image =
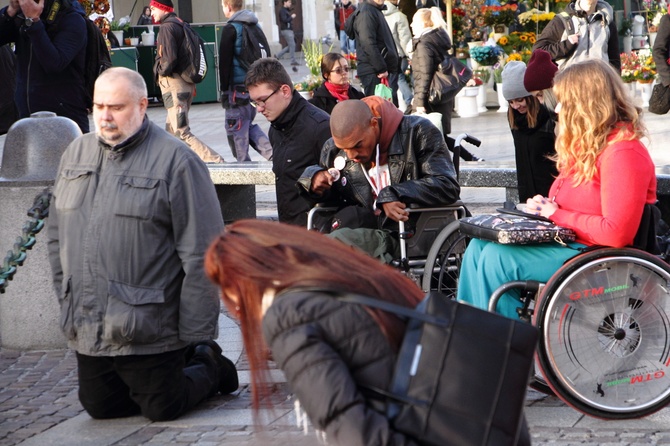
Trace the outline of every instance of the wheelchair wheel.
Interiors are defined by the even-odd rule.
[[[454,221],[445,227],[436,238],[427,255],[424,270],[422,281],[422,289],[426,292],[433,290],[441,292],[447,296],[455,299],[462,260],[463,255],[469,241],[468,237],[460,233],[459,229],[460,225],[459,221]]]
[[[633,249],[612,249],[606,248],[581,255],[569,261],[548,281],[542,293],[535,317],[540,333],[538,360],[544,378],[557,395],[569,405],[588,415],[606,419],[629,419],[648,415],[670,404],[670,267],[659,259],[647,253]]]

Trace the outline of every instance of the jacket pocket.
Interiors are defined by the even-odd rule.
[[[161,307],[164,303],[164,291],[160,289],[136,287],[118,282],[110,281],[108,288],[108,295],[107,310],[105,315],[103,337],[112,343],[121,345],[132,344],[144,344],[153,343],[160,339],[162,324],[160,316]]]
[[[93,172],[91,170],[71,169],[63,169],[60,173],[54,192],[56,199],[56,206],[59,211],[66,211],[78,209],[81,207],[89,187],[91,177]]]
[[[76,332],[74,324],[74,305],[72,301],[71,282],[71,276],[68,276],[63,280],[61,292],[59,298],[61,314],[60,315],[60,327],[67,340],[74,340],[76,337]]]
[[[114,198],[113,207],[114,215],[139,219],[146,220],[153,218],[158,192],[158,187],[160,180],[156,179],[137,177],[120,177],[117,186],[117,193]]]

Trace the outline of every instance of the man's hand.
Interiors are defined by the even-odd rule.
[[[377,77],[381,79],[384,78],[388,78],[388,71],[385,71],[385,72],[377,74]]]
[[[23,13],[26,18],[38,19],[40,16],[44,8],[44,0],[39,0],[36,3],[35,0],[18,0],[18,3]]]
[[[334,179],[326,170],[320,171],[313,176],[310,188],[311,192],[312,192],[318,195],[322,195],[326,191],[330,189]]]
[[[403,202],[395,201],[391,202],[383,203],[382,205],[385,215],[394,221],[408,221],[409,217],[409,212],[406,208],[406,206]]]
[[[574,34],[569,36],[568,37],[568,41],[573,44],[577,44],[579,41],[579,34]]]

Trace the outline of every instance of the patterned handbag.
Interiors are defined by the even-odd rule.
[[[648,111],[652,113],[661,115],[667,113],[670,109],[670,87],[664,85],[661,83],[657,83],[652,90],[652,94],[649,100],[649,104]]]
[[[464,218],[460,220],[460,230],[462,234],[475,238],[492,241],[501,244],[528,244],[557,242],[561,244],[574,241],[576,236],[573,230],[561,227],[544,218],[538,218],[532,215],[501,214],[487,214]]]

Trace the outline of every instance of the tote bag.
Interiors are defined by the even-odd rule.
[[[439,65],[437,70],[433,76],[429,90],[428,101],[431,105],[436,105],[443,104],[453,99],[473,76],[472,70],[454,57],[448,55]]]
[[[528,439],[528,432],[522,432],[525,397],[539,331],[532,325],[454,301],[439,293],[431,292],[413,309],[372,298],[351,293],[337,294],[340,300],[380,309],[395,314],[408,322],[394,370],[393,380],[389,391],[362,385],[362,392],[387,400],[387,415],[394,429],[418,440],[421,444],[440,446],[461,445],[484,446],[515,446],[520,438]]]
[[[670,87],[664,85],[661,83],[657,83],[652,90],[652,94],[649,100],[649,104],[648,111],[652,113],[662,115],[667,113],[670,109]]]

